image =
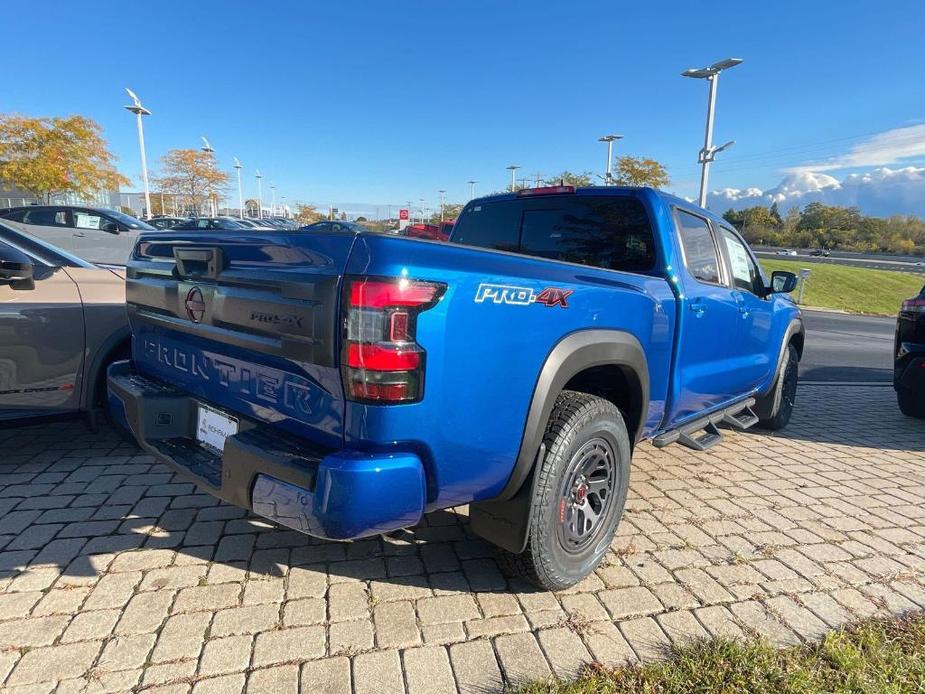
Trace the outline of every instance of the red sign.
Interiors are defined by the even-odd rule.
[[[407,209],[400,209],[399,212],[399,220],[404,221],[408,220],[409,218],[409,210]]]

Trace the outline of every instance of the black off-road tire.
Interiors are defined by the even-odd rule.
[[[631,447],[623,417],[613,403],[598,397],[578,392],[565,391],[559,395],[549,419],[544,437],[546,454],[536,469],[527,544],[524,553],[516,554],[501,550],[500,559],[503,567],[548,590],[561,590],[576,584],[597,567],[610,547],[625,505],[630,473]],[[571,538],[569,528],[590,528],[579,544]],[[596,522],[576,512],[586,506],[591,511],[599,510]],[[597,472],[587,476],[579,472],[596,466]],[[606,497],[600,495],[610,479]],[[603,469],[610,469],[610,475],[603,475]],[[595,464],[595,455],[599,455],[601,461]]]
[[[925,419],[925,393],[916,393],[901,390],[897,392],[897,398],[900,411],[907,416],[916,418]]]
[[[771,392],[766,397],[770,398],[769,407],[766,415],[759,410],[760,419],[756,426],[762,429],[775,431],[784,428],[789,422],[791,418],[795,401],[798,378],[799,354],[793,344],[788,344],[786,357],[780,373]]]

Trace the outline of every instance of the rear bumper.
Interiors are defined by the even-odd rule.
[[[416,524],[422,516],[425,502],[425,476],[421,460],[412,453],[367,453],[347,450],[329,451],[279,431],[274,427],[239,417],[239,432],[227,438],[222,456],[213,454],[195,442],[199,401],[178,390],[135,372],[128,361],[112,363],[108,373],[109,403],[112,414],[132,433],[141,448],[217,497],[299,531],[328,539],[349,539],[388,532]]]

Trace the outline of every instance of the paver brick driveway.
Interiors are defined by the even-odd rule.
[[[492,548],[469,533],[465,512],[433,514],[417,529],[386,538],[339,544],[319,542],[218,503],[107,430],[93,435],[80,421],[0,430],[0,688],[34,691],[259,692],[392,692],[493,691],[528,678],[572,674],[592,659],[609,664],[656,657],[671,640],[752,629],[781,644],[798,643],[855,617],[925,608],[925,423],[901,417],[889,387],[803,386],[792,426],[775,436],[729,432],[722,446],[700,454],[676,446],[659,451],[644,443],[636,453],[627,511],[613,550],[600,570],[572,590],[558,594],[536,591],[499,573]]]

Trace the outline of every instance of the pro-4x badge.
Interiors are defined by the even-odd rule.
[[[481,283],[478,288],[474,300],[477,303],[511,304],[525,306],[535,303],[550,307],[559,306],[563,308],[568,308],[567,299],[575,290],[551,287],[543,289],[538,295],[532,288],[507,285]]]

